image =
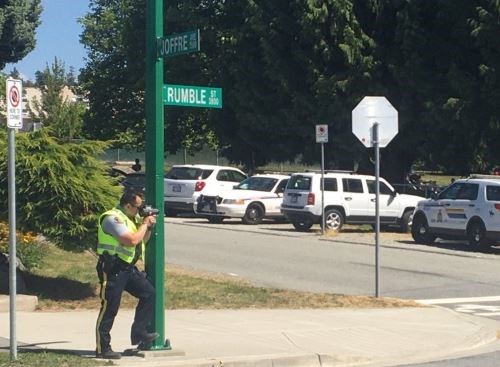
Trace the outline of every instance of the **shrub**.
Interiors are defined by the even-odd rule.
[[[39,267],[42,263],[44,257],[47,251],[46,244],[42,241],[38,240],[37,236],[30,232],[24,233],[17,231],[16,236],[16,255],[28,271]],[[0,221],[0,253],[9,253],[9,227],[7,223]]]
[[[113,207],[118,200],[121,189],[113,179],[107,175],[105,163],[97,159],[107,145],[103,142],[85,141],[76,143],[62,142],[52,137],[44,129],[31,133],[16,134],[16,179],[18,228],[24,232],[41,233],[50,241],[63,248],[76,250],[93,247],[97,240],[97,219],[102,212]],[[0,219],[6,220],[8,216],[7,205],[7,140],[5,127],[0,129]]]

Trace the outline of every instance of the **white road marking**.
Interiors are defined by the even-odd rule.
[[[491,302],[500,301],[500,296],[489,296],[485,297],[481,297],[459,298],[450,298],[436,299],[432,299],[416,300],[416,302],[426,305],[433,305],[450,304],[457,303],[480,302]]]
[[[480,297],[458,298],[429,299],[425,300],[417,300],[416,302],[426,305],[436,305],[457,304],[449,308],[461,313],[471,314],[477,316],[483,316],[487,317],[500,316],[500,305],[477,304],[479,303],[496,302],[500,302],[500,296],[490,296],[486,297]]]
[[[459,312],[468,313],[472,313],[477,315],[481,315],[482,314],[477,312],[477,311],[486,311],[487,314],[496,313],[500,313],[500,306],[479,305],[475,304],[461,304],[454,308],[455,311]]]

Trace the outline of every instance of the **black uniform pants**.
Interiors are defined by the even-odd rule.
[[[111,348],[110,344],[111,340],[110,333],[114,320],[119,308],[122,294],[124,290],[140,300],[136,308],[134,321],[131,330],[131,341],[133,345],[138,344],[137,340],[147,332],[147,327],[151,320],[155,302],[155,290],[153,286],[146,278],[146,274],[140,271],[134,266],[119,266],[115,265],[111,271],[105,272],[100,264],[98,264],[97,271],[101,285],[100,295],[101,301],[101,307],[96,326],[96,337],[97,353],[105,352]]]

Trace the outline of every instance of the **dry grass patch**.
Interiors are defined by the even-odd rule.
[[[256,287],[246,280],[225,274],[206,272],[168,264],[166,272],[166,309],[204,309],[275,308],[336,308],[340,307],[355,308],[420,307],[416,302],[389,298],[378,298],[363,296],[350,296],[335,294],[323,294]],[[27,275],[27,284],[32,293],[39,296],[39,310],[92,309],[98,310],[100,305],[99,286],[95,270],[96,258],[90,253],[70,253],[51,246],[46,261],[36,272]],[[124,291],[121,308],[135,308],[136,300]]]

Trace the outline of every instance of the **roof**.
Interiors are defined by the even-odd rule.
[[[191,168],[210,169],[234,169],[239,170],[238,168],[229,166],[210,165],[202,164],[182,164],[180,165],[173,165],[172,168],[176,168],[183,167]]]
[[[264,173],[266,174],[257,174],[250,177],[264,177],[273,178],[282,179],[286,179],[290,178],[290,175],[280,174]]]

